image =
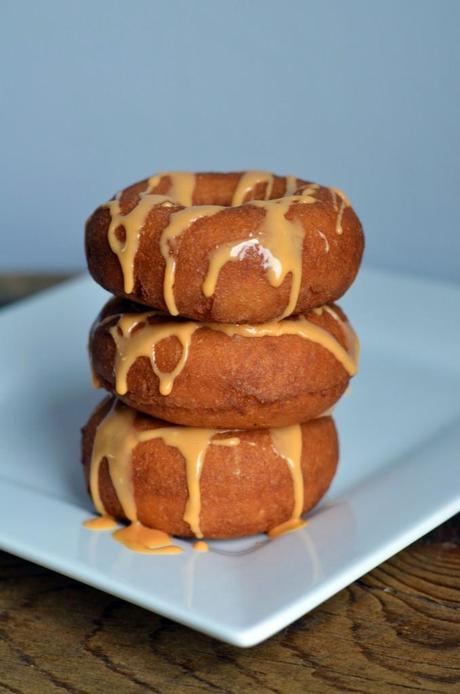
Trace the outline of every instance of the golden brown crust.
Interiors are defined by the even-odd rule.
[[[203,326],[192,335],[189,355],[183,370],[176,378],[170,395],[161,395],[159,391],[159,379],[152,369],[150,359],[139,357],[130,368],[127,380],[128,392],[119,398],[136,409],[169,422],[190,426],[247,429],[289,425],[315,418],[333,406],[346,389],[350,378],[342,364],[324,347],[300,336],[289,334],[276,337],[231,337]],[[141,307],[125,300],[113,299],[107,303],[93,326],[89,349],[93,368],[105,388],[115,394],[114,368],[116,348],[109,329],[117,322],[119,315],[139,311]],[[170,337],[158,343],[155,352],[156,364],[163,371],[172,371],[183,352],[176,337]],[[309,321],[329,332],[343,347],[347,348],[346,336],[340,323],[325,310],[320,315],[312,311],[306,315]],[[151,322],[181,321],[168,317],[152,317]],[[333,311],[345,321],[345,315],[334,305]]]
[[[226,208],[215,215],[198,220],[175,240],[176,267],[174,293],[179,314],[193,319],[223,322],[261,322],[275,319],[282,314],[288,304],[291,276],[287,276],[280,287],[274,287],[269,282],[258,255],[250,250],[239,262],[229,262],[221,269],[213,297],[206,298],[201,289],[208,267],[210,253],[221,244],[240,241],[256,234],[265,214],[264,209],[248,204]],[[329,188],[319,187],[315,193],[316,203],[311,205],[292,205],[286,217],[300,222],[305,232],[302,263],[302,281],[296,307],[293,313],[301,313],[339,298],[353,282],[360,264],[364,245],[364,239],[360,222],[350,205],[344,208],[341,224],[343,234],[337,234],[337,208]],[[123,277],[117,256],[111,251],[107,238],[110,216],[109,211],[102,206],[93,213],[86,224],[86,252],[89,270],[96,282],[115,294],[161,310],[166,310],[163,292],[165,262],[160,250],[160,237],[172,214],[184,208],[175,204],[171,207],[156,207],[151,210],[142,231],[134,264],[134,291],[128,295],[124,292]],[[197,174],[193,201],[194,205],[213,204],[228,205],[242,173],[210,174]],[[120,201],[122,213],[126,214],[137,205],[139,194],[148,187],[145,180],[124,189]],[[284,195],[287,179],[275,175],[271,199]],[[158,193],[166,193],[170,181],[166,175],[154,190]],[[263,195],[265,184],[260,184],[253,190],[254,196]],[[307,183],[298,179],[299,184]]]
[[[200,525],[206,538],[230,538],[264,532],[289,519],[292,512],[294,497],[292,479],[286,462],[272,448],[269,430],[238,432],[240,443],[237,447],[210,446],[206,454],[201,479],[201,508]],[[134,487],[139,519],[143,524],[178,536],[192,537],[189,526],[183,520],[187,491],[184,460],[178,450],[165,445],[161,439],[153,439],[137,445],[133,453]],[[302,467],[304,479],[304,513],[316,505],[328,489],[336,470],[338,459],[338,440],[333,418],[324,417],[302,425]],[[82,431],[82,460],[87,483],[94,437],[98,425],[110,408],[112,399],[106,399],[98,407]],[[107,513],[123,520],[124,516],[109,476],[106,461],[101,466],[99,481],[101,496]],[[135,424],[139,429],[155,428],[165,423],[137,413]]]

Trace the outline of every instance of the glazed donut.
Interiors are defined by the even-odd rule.
[[[327,490],[335,473],[338,459],[338,440],[332,417],[324,417],[302,425],[270,430],[238,431],[222,431],[173,426],[139,413],[109,397],[99,405],[82,431],[82,458],[87,484],[95,506],[100,513],[182,537],[232,538],[269,531],[285,523],[298,523],[300,515],[315,506]]]
[[[303,181],[292,176],[284,177],[261,171],[248,171],[244,173],[162,173],[126,188],[92,214],[86,225],[86,253],[89,270],[95,280],[112,293],[160,310],[202,321],[227,322],[263,322],[301,313],[338,299],[352,283],[360,265],[364,244],[361,224],[344,194],[338,190]]]
[[[305,315],[276,322],[257,324],[242,324],[202,323],[166,316],[155,311],[144,312],[138,304],[115,298],[108,302],[96,320],[91,331],[89,348],[93,372],[101,385],[135,409],[173,423],[198,427],[239,428],[246,429],[288,425],[317,417],[332,407],[346,389],[357,363],[357,339],[343,312],[335,305],[314,309]]]

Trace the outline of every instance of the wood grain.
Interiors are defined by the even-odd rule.
[[[68,692],[72,694],[171,692],[271,692],[283,694],[338,692],[386,693],[397,692],[460,692],[460,515],[359,580],[268,641],[247,651],[232,647],[50,571],[4,553],[0,553],[0,693],[45,694]]]
[[[391,559],[265,643],[248,650],[228,646],[74,581],[4,553],[0,557],[0,691],[27,693],[69,692],[73,694],[117,692],[293,692],[460,692],[460,545],[454,540],[439,542],[420,541]],[[460,528],[460,518],[450,525],[453,538]]]

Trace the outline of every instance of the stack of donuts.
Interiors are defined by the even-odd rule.
[[[347,198],[340,190],[262,171],[248,171],[240,173],[204,173],[164,172],[127,187],[93,213],[86,224],[86,251],[89,270],[95,280],[114,295],[102,309],[91,330],[89,348],[94,380],[110,394],[97,408],[82,431],[82,459],[88,487],[99,516],[86,524],[93,528],[115,528],[124,523],[113,535],[130,548],[151,553],[177,552],[170,536],[197,538],[196,549],[206,549],[205,538],[233,538],[263,532],[273,537],[303,525],[302,516],[317,503],[329,487],[338,463],[338,438],[330,412],[345,391],[357,367],[357,338],[343,312],[335,303],[355,280],[365,245],[361,225]]]

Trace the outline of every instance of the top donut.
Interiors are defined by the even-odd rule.
[[[268,321],[307,311],[338,299],[353,282],[360,264],[364,246],[362,227],[346,196],[338,190],[288,176],[282,177],[261,170],[233,173],[163,172],[127,187],[108,202],[97,208],[86,223],[86,253],[89,270],[95,280],[112,293],[160,310],[198,320],[235,323]]]

